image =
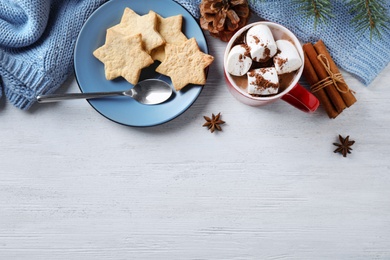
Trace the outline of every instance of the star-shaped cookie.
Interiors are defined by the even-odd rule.
[[[204,69],[211,64],[214,59],[213,56],[203,53],[199,48],[195,39],[196,38],[192,38],[179,45],[166,43],[165,54],[165,58],[161,64],[156,68],[156,72],[169,76],[176,91],[180,90],[190,83],[204,85],[206,82],[206,77]]]
[[[171,16],[166,18],[164,18],[157,13],[157,30],[167,43],[174,44],[179,44],[187,40],[187,37],[183,34],[182,29],[182,23],[183,19],[182,15]],[[154,60],[159,60],[161,63],[164,59],[165,55],[165,44],[156,48],[152,51],[151,55]]]
[[[157,31],[157,14],[150,10],[148,14],[140,16],[130,8],[125,8],[124,12],[121,19],[120,23],[110,28],[120,32],[123,34],[128,35],[141,34],[145,50],[147,53],[151,53],[151,51],[159,46],[164,45],[165,41],[162,37]]]
[[[134,85],[137,83],[142,69],[148,66],[154,62],[150,55],[143,50],[142,43],[142,38],[140,34],[129,36],[124,35],[117,31],[108,28],[106,35],[106,39],[105,44],[94,51],[93,55],[102,62],[104,63],[105,69],[105,75],[107,80],[111,80],[121,76]]]

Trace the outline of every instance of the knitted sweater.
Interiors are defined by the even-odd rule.
[[[339,67],[351,73],[359,79],[364,85],[369,85],[372,81],[386,66],[390,61],[390,29],[383,30],[381,39],[375,38],[371,40],[369,31],[362,33],[356,33],[356,29],[351,21],[354,16],[346,5],[347,0],[333,0],[331,11],[335,17],[325,23],[319,23],[315,29],[314,24],[314,19],[309,19],[299,12],[300,5],[291,0],[248,0],[250,7],[253,12],[263,19],[279,23],[291,30],[302,42],[315,42],[322,39],[327,47],[335,62]],[[191,12],[194,17],[199,17],[199,8],[200,0],[174,0],[184,6]],[[390,1],[384,1],[385,6],[390,18]],[[390,28],[390,22],[387,22],[388,28]]]
[[[0,95],[5,94],[9,102],[22,109],[29,109],[35,102],[35,96],[42,94],[51,93],[58,89],[65,80],[73,71],[73,50],[76,38],[82,25],[91,13],[106,0],[0,0]],[[296,34],[298,38],[304,42],[314,42],[320,39],[324,41],[335,61],[340,67],[352,73],[364,83],[368,85],[390,61],[390,30],[384,30],[381,40],[375,39],[370,41],[369,32],[362,34],[356,34],[354,28],[350,22],[353,16],[345,5],[346,0],[338,0],[332,1],[334,18],[326,24],[320,24],[314,30],[313,21],[305,18],[298,14],[299,5],[293,4],[291,0],[249,0],[251,9],[262,18],[279,23],[284,25]],[[186,8],[194,17],[199,18],[199,6],[200,0],[175,0]],[[390,1],[386,1],[387,10],[390,11]]]
[[[0,83],[1,87],[0,95],[5,94],[9,102],[22,109],[28,109],[35,101],[35,95],[54,92],[66,79],[73,71],[73,50],[76,38],[84,22],[95,9],[106,0],[0,0]]]

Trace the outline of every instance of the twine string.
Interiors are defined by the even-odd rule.
[[[345,82],[343,78],[341,73],[333,73],[330,68],[329,60],[327,58],[324,54],[318,54],[317,58],[323,66],[326,71],[328,75],[329,76],[325,78],[310,87],[313,93],[318,91],[330,85],[334,84],[334,85],[338,91],[342,93],[346,93],[349,91],[351,91]],[[338,83],[342,83],[343,84],[338,84]],[[338,85],[342,85],[342,87],[340,86]]]

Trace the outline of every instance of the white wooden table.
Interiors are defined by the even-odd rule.
[[[321,108],[314,114],[306,114],[281,101],[259,108],[243,105],[233,98],[226,88],[222,70],[222,59],[225,43],[207,36],[211,53],[216,58],[209,71],[208,82],[197,101],[182,115],[166,124],[149,128],[131,128],[114,123],[100,115],[85,101],[70,101],[53,104],[38,105],[28,112],[20,111],[2,99],[0,105],[0,259],[272,259],[390,259],[390,65],[367,88],[347,73],[343,74],[350,87],[356,91],[357,103],[333,120],[329,119]],[[203,126],[203,116],[220,112],[225,123],[222,131],[212,134]],[[352,153],[345,158],[333,152],[339,134],[355,140]],[[79,92],[75,81],[72,77],[59,92]]]

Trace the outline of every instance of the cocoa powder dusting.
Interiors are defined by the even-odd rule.
[[[255,81],[251,81],[249,84],[257,86],[257,89],[262,90],[269,88],[273,88],[276,89],[280,86],[266,79],[260,74],[256,73],[252,71],[251,77],[255,76]],[[261,69],[263,73],[267,70],[264,68],[265,69]]]
[[[254,58],[253,60],[256,62],[260,63],[264,63],[270,60],[271,56],[270,55],[271,52],[269,48],[267,47],[265,47],[264,52],[264,58],[260,59],[258,59],[258,60]],[[271,66],[273,66],[272,64]]]
[[[288,58],[283,59],[281,58],[275,58],[276,62],[277,65],[281,67],[288,61]]]
[[[268,58],[270,56],[270,52],[271,52],[269,48],[267,46],[264,51],[264,53]]]
[[[246,50],[244,54],[245,56],[250,57],[250,53],[251,49],[247,44],[242,44],[241,47],[242,45],[245,49]]]

